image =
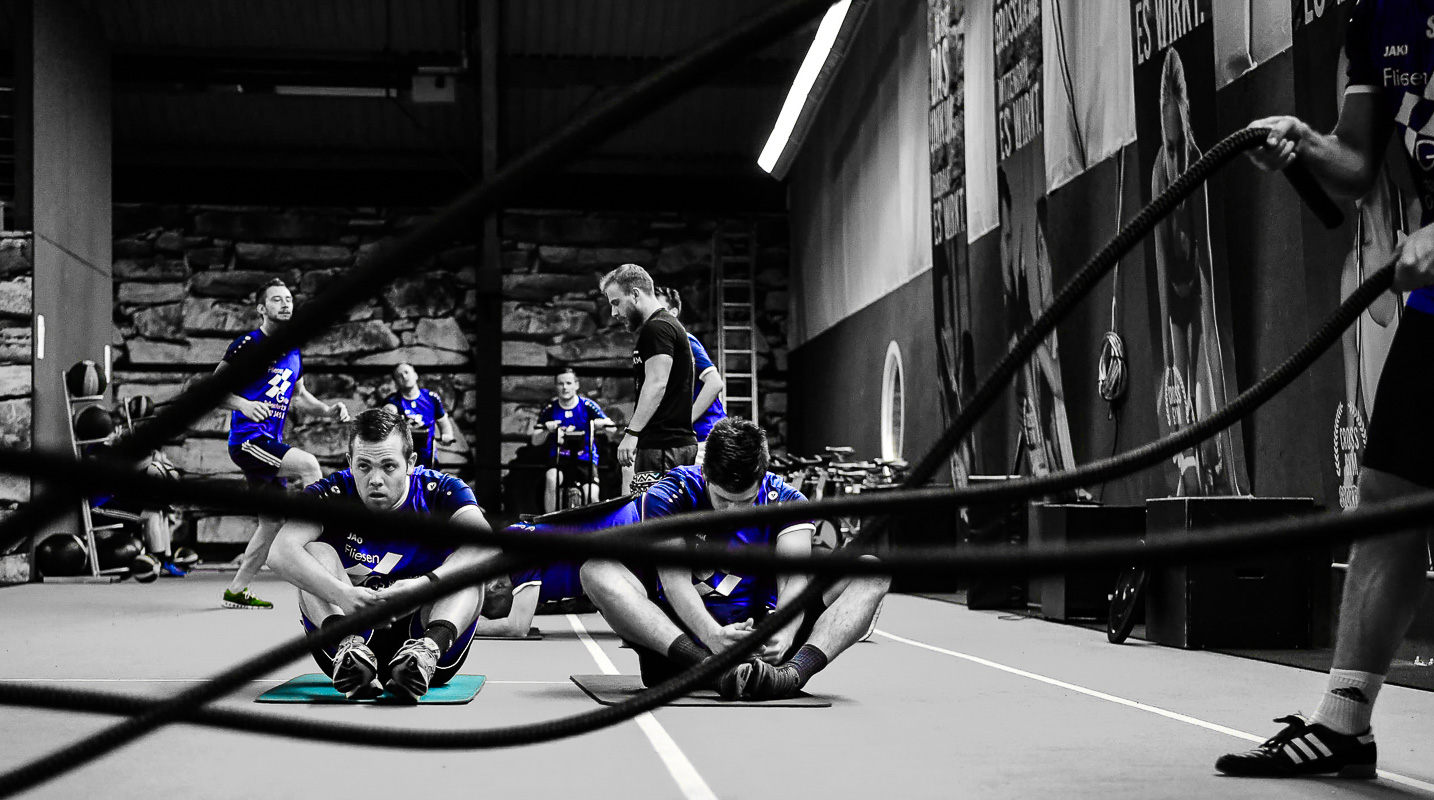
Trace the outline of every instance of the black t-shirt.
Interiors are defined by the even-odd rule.
[[[691,422],[691,399],[693,395],[694,362],[685,329],[669,311],[659,310],[650,316],[639,331],[633,355],[634,372],[638,397],[641,397],[647,359],[666,354],[673,359],[668,381],[660,403],[652,418],[643,426],[638,443],[640,449],[661,449],[697,445]]]

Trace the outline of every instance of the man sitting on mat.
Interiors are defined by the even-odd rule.
[[[582,586],[615,631],[636,646],[644,685],[653,686],[738,643],[767,615],[791,602],[808,584],[808,576],[777,576],[676,568],[659,568],[657,594],[626,565],[593,559],[581,567]],[[727,671],[718,681],[717,691],[728,700],[786,699],[797,695],[812,676],[866,633],[890,584],[885,577],[852,577],[839,582],[762,646],[757,655]],[[769,456],[765,431],[750,421],[728,418],[716,423],[709,436],[702,465],[674,468],[636,501],[643,520],[688,512],[807,500],[768,470]],[[777,529],[763,524],[728,533],[696,534],[699,538],[733,547],[766,547],[788,556],[809,556],[815,525],[800,521]]]
[[[526,636],[540,606],[587,599],[583,592],[579,574],[581,563],[565,561],[533,566],[515,572],[487,584],[482,615],[477,623],[477,636]],[[508,527],[511,532],[545,533],[557,530],[588,532],[604,530],[636,522],[639,518],[636,502],[629,495],[593,505],[541,516],[531,522],[521,522]]]
[[[474,634],[474,622],[483,599],[482,585],[470,587],[415,609],[404,604],[405,592],[486,558],[493,551],[475,546],[430,545],[400,535],[381,537],[301,520],[286,520],[270,552],[269,566],[299,589],[302,626],[309,632],[380,603],[392,603],[397,620],[384,628],[346,637],[334,647],[313,651],[314,658],[340,692],[351,698],[374,697],[386,690],[412,700],[449,681],[462,665]],[[353,422],[348,453],[349,468],[336,472],[306,488],[305,493],[336,502],[360,501],[368,510],[423,512],[484,533],[490,528],[469,487],[457,478],[417,466],[409,427],[401,418],[382,408],[362,412]]]

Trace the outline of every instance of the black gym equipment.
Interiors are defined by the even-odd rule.
[[[71,577],[87,573],[88,563],[86,551],[79,538],[72,534],[57,534],[47,538],[37,546],[35,553],[37,566],[42,576],[51,577]]]
[[[65,372],[65,384],[71,396],[75,398],[92,398],[102,395],[107,387],[107,382],[103,371],[92,360],[83,360],[78,362]]]
[[[114,432],[114,422],[109,412],[100,405],[89,405],[76,412],[73,422],[75,436],[79,443],[96,442],[102,441]]]

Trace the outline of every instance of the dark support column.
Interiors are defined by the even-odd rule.
[[[481,222],[480,260],[477,273],[476,339],[473,352],[477,380],[476,395],[475,453],[481,503],[492,510],[501,505],[501,447],[502,279],[499,217],[497,212],[485,215]],[[477,66],[480,84],[481,154],[483,178],[487,179],[497,170],[500,156],[499,95],[497,69],[500,44],[500,0],[478,0]]]
[[[67,452],[71,446],[61,375],[74,362],[90,358],[104,368],[105,350],[113,338],[111,254],[111,101],[110,52],[100,27],[78,0],[22,0],[17,7],[16,46],[17,227],[34,230],[34,310],[37,328],[34,347],[32,447]],[[56,521],[48,531],[79,530],[78,511]],[[41,316],[44,321],[43,340],[39,329]]]

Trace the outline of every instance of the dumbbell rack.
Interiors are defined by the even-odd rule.
[[[123,579],[128,567],[120,567],[103,570],[99,569],[95,532],[124,528],[122,520],[130,520],[129,515],[118,515],[92,508],[88,497],[80,497],[79,502],[83,534],[56,534],[76,537],[85,551],[89,569],[89,575],[71,576],[44,576],[43,581],[49,583],[113,583]],[[70,393],[63,374],[59,377],[63,386],[61,394],[65,397],[69,434],[75,459],[82,459],[84,446],[102,443],[105,439],[80,439],[75,430],[76,411],[91,406],[104,406],[106,399],[103,395],[73,397]],[[94,514],[108,517],[116,521],[95,525]]]

